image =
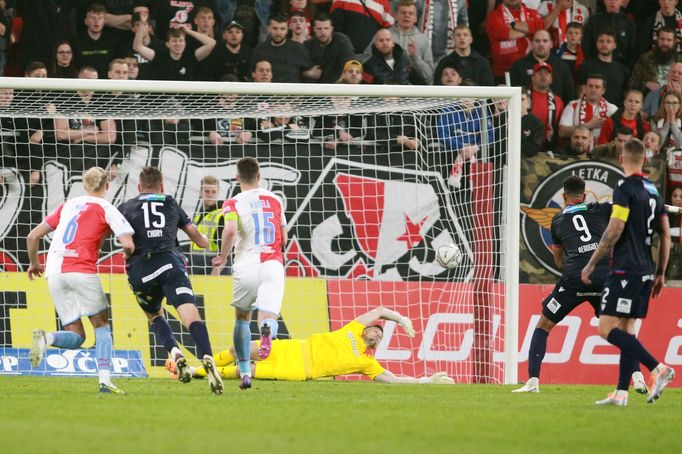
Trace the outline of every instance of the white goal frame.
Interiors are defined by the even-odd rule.
[[[508,144],[503,218],[505,225],[500,230],[506,238],[503,262],[506,292],[504,305],[505,347],[504,358],[505,364],[504,383],[517,383],[519,280],[519,229],[520,183],[521,91],[520,87],[459,87],[380,85],[254,83],[151,81],[131,81],[63,79],[13,78],[0,78],[0,88],[9,88],[17,90],[43,90],[58,91],[91,90],[101,92],[171,93],[184,94],[220,94],[290,96],[342,96],[414,98],[418,97],[503,99],[508,99]]]

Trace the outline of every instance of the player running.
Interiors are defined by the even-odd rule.
[[[202,247],[208,247],[208,240],[198,232],[188,216],[172,196],[164,194],[163,176],[160,170],[154,167],[144,167],[139,176],[138,196],[122,204],[119,208],[134,230],[135,252],[127,261],[126,268],[129,283],[156,336],[157,342],[164,346],[179,367],[178,379],[185,384],[191,380],[188,364],[178,346],[161,306],[164,297],[177,311],[184,326],[188,329],[197,348],[198,357],[208,373],[210,389],[215,394],[223,394],[223,382],[216,370],[207,329],[198,311],[192,287],[185,268],[185,258],[178,250],[177,231],[181,228],[194,243]]]
[[[572,174],[563,181],[563,196],[566,206],[554,216],[551,223],[552,249],[554,260],[558,269],[562,271],[561,277],[553,290],[542,303],[542,314],[533,333],[528,354],[528,380],[522,387],[511,391],[518,393],[540,393],[539,382],[541,364],[545,355],[548,336],[552,329],[580,304],[587,302],[591,305],[598,317],[602,289],[609,271],[609,259],[605,257],[597,263],[591,285],[584,285],[580,279],[580,272],[597,247],[598,242],[607,226],[611,210],[611,203],[586,203],[585,180]],[[632,373],[636,391],[643,393],[648,393],[644,379],[640,371]]]
[[[96,355],[100,393],[125,394],[111,382],[112,354],[112,337],[108,317],[107,302],[97,272],[97,262],[102,241],[111,231],[118,238],[126,255],[133,254],[135,248],[132,237],[134,231],[121,213],[104,198],[109,187],[107,171],[99,167],[92,167],[83,174],[83,185],[87,194],[66,201],[60,205],[29,233],[27,240],[27,249],[30,261],[28,276],[30,280],[40,277],[44,271],[55,308],[65,330],[47,333],[41,329],[34,330],[29,358],[33,367],[37,367],[43,359],[47,346],[69,349],[79,349],[86,337],[81,317],[88,316],[93,326],[96,342]],[[54,233],[45,264],[45,271],[38,259],[39,240],[53,230]]]
[[[245,157],[237,162],[237,178],[241,191],[238,195],[224,202],[222,211],[225,219],[220,254],[212,260],[213,266],[220,267],[224,265],[231,250],[235,247],[235,257],[233,263],[233,303],[236,317],[233,338],[241,374],[240,389],[251,388],[250,348],[250,320],[252,311],[258,308],[258,321],[261,337],[258,353],[261,359],[267,358],[270,353],[272,339],[276,339],[278,331],[278,319],[281,310],[285,278],[283,259],[283,249],[287,239],[286,221],[282,202],[276,195],[269,191],[259,187],[260,179],[259,163],[253,158]]]
[[[399,324],[409,337],[414,337],[415,333],[411,321],[397,312],[382,307],[378,307],[357,318],[339,329],[328,333],[314,334],[304,340],[287,339],[273,340],[271,353],[266,359],[259,361],[257,350],[259,342],[251,342],[251,357],[256,361],[250,365],[253,378],[275,380],[300,381],[351,374],[362,374],[377,382],[392,383],[436,384],[451,384],[455,382],[444,372],[438,372],[429,377],[398,377],[382,367],[374,357],[369,354],[379,343],[383,336],[383,328],[374,322],[379,319],[393,321]],[[234,347],[215,355],[216,363],[222,376],[226,378],[239,378],[241,368],[232,366],[236,359]],[[197,369],[192,372],[197,378],[207,375],[203,369]],[[166,366],[171,373],[175,372],[172,361],[167,361]]]
[[[668,262],[671,243],[669,221],[663,200],[654,184],[650,182],[642,172],[645,156],[644,144],[635,138],[625,144],[620,161],[626,177],[615,188],[613,194],[613,209],[609,223],[591,259],[582,271],[581,277],[586,286],[591,284],[590,278],[600,260],[613,248],[612,267],[603,291],[599,329],[600,336],[621,350],[618,385],[615,391],[595,404],[627,406],[629,377],[638,360],[651,371],[650,393],[646,402],[652,403],[659,398],[663,390],[674,377],[676,372],[670,367],[657,361],[644,347],[633,333],[636,319],[646,317],[650,295],[657,297],[664,285],[664,276]],[[652,258],[652,235],[655,230],[660,234],[658,269],[654,272],[654,262]]]

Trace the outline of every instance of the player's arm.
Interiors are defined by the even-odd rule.
[[[144,45],[144,39],[145,33],[146,25],[138,27],[134,37],[132,46],[134,51],[138,53],[145,59],[149,61],[153,61],[155,57],[156,52],[151,48]]]
[[[117,237],[117,238],[121,245],[123,250],[126,257],[131,257],[135,251],[135,247],[133,237],[131,234],[124,234]]]
[[[27,237],[27,250],[30,263],[27,272],[30,281],[41,276],[44,270],[38,259],[39,240],[49,233],[52,229],[47,223],[43,222],[30,231]]]
[[[373,322],[380,319],[392,321],[398,323],[403,329],[409,337],[414,337],[415,332],[410,319],[401,315],[399,312],[388,309],[384,307],[378,307],[356,318],[355,321],[365,326],[369,325]]]
[[[612,214],[608,226],[603,234],[598,246],[587,265],[583,269],[581,275],[581,280],[587,285],[591,284],[589,277],[594,270],[596,265],[613,247],[619,239],[624,229],[629,209],[614,204]]]
[[[656,298],[659,294],[665,283],[665,274],[669,259],[671,246],[672,244],[671,239],[669,219],[667,215],[665,214],[659,217],[659,224],[658,231],[661,243],[659,249],[658,266],[656,272],[653,288],[652,296]]]
[[[225,218],[225,225],[223,229],[221,240],[221,247],[219,255],[212,259],[212,266],[223,266],[225,263],[230,252],[234,246],[238,230],[238,223],[235,214],[234,218],[229,219]]]
[[[563,252],[564,254],[563,248],[559,245],[552,245],[551,248],[555,264],[558,270],[561,271],[563,270]]]
[[[404,384],[454,384],[454,380],[448,376],[446,372],[438,372],[429,377],[418,378],[409,376],[399,377],[387,370],[386,370],[374,378],[374,381],[391,384],[399,383]]]
[[[288,241],[288,231],[285,225],[282,225],[281,228],[282,248],[284,250]]]
[[[194,224],[190,222],[181,228],[196,245],[201,248],[207,248],[209,245],[208,239],[202,234],[198,230]]]

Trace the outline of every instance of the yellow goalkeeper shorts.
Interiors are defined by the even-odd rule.
[[[311,378],[312,374],[310,364],[310,350],[306,340],[273,340],[270,355],[265,360],[256,362],[254,377],[258,379],[284,380],[287,381],[303,381]]]

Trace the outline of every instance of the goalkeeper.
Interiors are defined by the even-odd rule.
[[[399,313],[382,307],[378,307],[358,317],[338,330],[327,333],[314,334],[304,340],[273,340],[270,354],[266,359],[259,361],[258,348],[258,341],[251,342],[252,374],[253,378],[274,380],[301,381],[350,374],[363,374],[376,381],[387,383],[440,384],[451,384],[455,382],[444,372],[439,372],[429,377],[418,378],[412,377],[399,377],[382,367],[376,359],[368,353],[378,345],[383,336],[383,327],[372,323],[380,319],[393,321],[399,324],[410,338],[416,334],[410,320]],[[236,359],[233,347],[214,356],[219,372],[224,378],[235,379],[240,377],[239,370],[234,364]],[[205,377],[206,373],[203,368],[192,369],[193,377]],[[165,364],[170,373],[175,373],[175,365],[170,358]]]

